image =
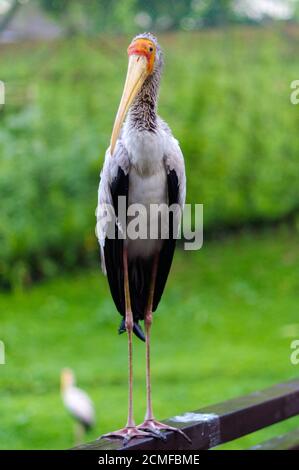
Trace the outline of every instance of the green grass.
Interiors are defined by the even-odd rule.
[[[157,417],[163,418],[244,394],[296,376],[299,369],[290,364],[290,342],[298,333],[299,248],[297,235],[285,229],[258,234],[246,234],[219,241],[207,242],[199,252],[178,251],[164,298],[154,319],[152,357],[154,405]],[[0,295],[1,322],[0,338],[6,343],[6,365],[0,367],[1,398],[0,403],[0,449],[33,448],[69,448],[72,444],[72,422],[62,405],[59,392],[59,371],[64,366],[74,367],[80,386],[90,393],[96,405],[98,422],[89,439],[123,425],[126,418],[127,392],[127,378],[126,335],[117,336],[119,319],[108,293],[106,279],[97,271],[82,272],[35,286],[29,291]],[[144,362],[144,344],[134,341],[135,389],[135,405],[137,422],[142,419],[145,407]],[[229,445],[234,448],[247,446],[295,425],[287,422]]]

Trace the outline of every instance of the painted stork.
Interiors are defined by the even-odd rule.
[[[61,371],[61,394],[63,402],[66,408],[76,421],[77,422],[77,426],[75,430],[75,435],[76,445],[80,444],[85,433],[95,425],[95,410],[91,399],[86,392],[75,386],[75,377],[73,371],[67,368]]]
[[[125,197],[128,209],[132,204],[142,204],[148,211],[146,221],[147,229],[159,226],[159,215],[150,213],[150,206],[154,204],[175,205],[182,209],[184,205],[186,187],[184,159],[177,140],[172,135],[170,128],[157,114],[157,99],[163,64],[163,53],[155,37],[150,33],[143,33],[134,38],[128,48],[128,70],[123,92],[113,128],[110,146],[106,152],[98,193],[97,232],[101,250],[102,268],[107,275],[112,297],[117,309],[123,318],[120,325],[119,333],[126,331],[128,335],[129,390],[128,417],[126,427],[101,437],[122,437],[126,444],[132,437],[142,437],[148,434],[163,438],[161,431],[172,429],[179,432],[189,439],[181,430],[167,426],[155,420],[152,407],[150,365],[150,336],[152,321],[152,313],[156,310],[164,290],[174,254],[176,239],[173,222],[176,217],[179,226],[180,211],[174,211],[167,222],[169,235],[167,240],[159,236],[154,239],[132,238],[119,236],[121,222],[118,215],[118,200],[120,196]],[[147,408],[144,422],[136,427],[133,415],[133,402],[132,333],[142,340],[146,342],[146,374]],[[103,223],[100,207],[113,205],[116,217],[113,223],[118,235],[114,239],[107,236],[109,223]],[[145,337],[139,322],[144,319]],[[128,227],[130,216],[124,221]]]

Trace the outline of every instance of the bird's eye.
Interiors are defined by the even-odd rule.
[[[153,52],[153,47],[149,47],[149,51],[152,52]]]

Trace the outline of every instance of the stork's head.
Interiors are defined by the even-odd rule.
[[[145,57],[146,61],[144,63],[146,70],[147,76],[152,75],[162,67],[162,51],[155,36],[150,33],[142,33],[133,38],[133,39],[127,50],[129,58],[129,64],[131,59],[134,55],[136,60],[140,61],[140,57]]]
[[[139,92],[146,79],[160,72],[163,64],[163,58],[161,49],[155,37],[150,33],[144,33],[134,37],[128,48],[128,67],[126,80],[121,100],[116,117],[112,133],[111,140],[110,151],[112,155],[124,120],[129,109],[136,96]]]
[[[68,388],[74,385],[75,385],[75,378],[74,374],[72,370],[68,368],[66,368],[61,371],[61,391],[65,391]]]

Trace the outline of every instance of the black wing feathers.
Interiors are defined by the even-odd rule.
[[[129,278],[131,302],[134,321],[134,332],[140,339],[144,340],[144,335],[141,328],[138,324],[139,320],[144,319],[144,314],[148,299],[152,265],[152,259],[137,258],[129,262]],[[117,309],[124,317],[125,314],[124,275],[123,270],[123,245],[124,241],[120,236],[117,226],[114,223],[115,239],[111,239],[107,237],[105,241],[104,252],[107,275],[111,293]],[[155,311],[158,305],[164,290],[172,262],[176,243],[173,232],[173,215],[170,210],[169,219],[169,239],[164,240],[160,255],[153,304],[153,311]],[[118,196],[125,196],[128,202],[129,180],[129,176],[119,167],[117,175],[110,186],[113,204],[116,216],[118,216]],[[169,206],[178,202],[179,194],[179,187],[178,178],[175,170],[171,170],[167,176]],[[121,333],[125,331],[125,324],[123,319],[120,326],[119,331]]]
[[[173,214],[170,210],[169,217],[169,239],[164,241],[163,246],[160,253],[157,273],[156,286],[154,295],[153,306],[153,311],[155,311],[159,303],[164,290],[172,262],[174,254],[176,244],[176,240],[173,233]],[[178,178],[175,170],[171,170],[167,176],[168,189],[168,193],[169,207],[173,204],[177,204],[179,197],[179,187]]]
[[[115,229],[115,239],[106,238],[104,248],[105,262],[110,291],[118,311],[125,316],[124,278],[123,271],[123,239],[120,238],[118,229],[116,224],[114,223],[113,231]],[[117,175],[111,185],[111,192],[113,204],[116,216],[118,215],[118,197],[123,196],[128,197],[129,176],[125,174],[123,170],[119,167]]]

